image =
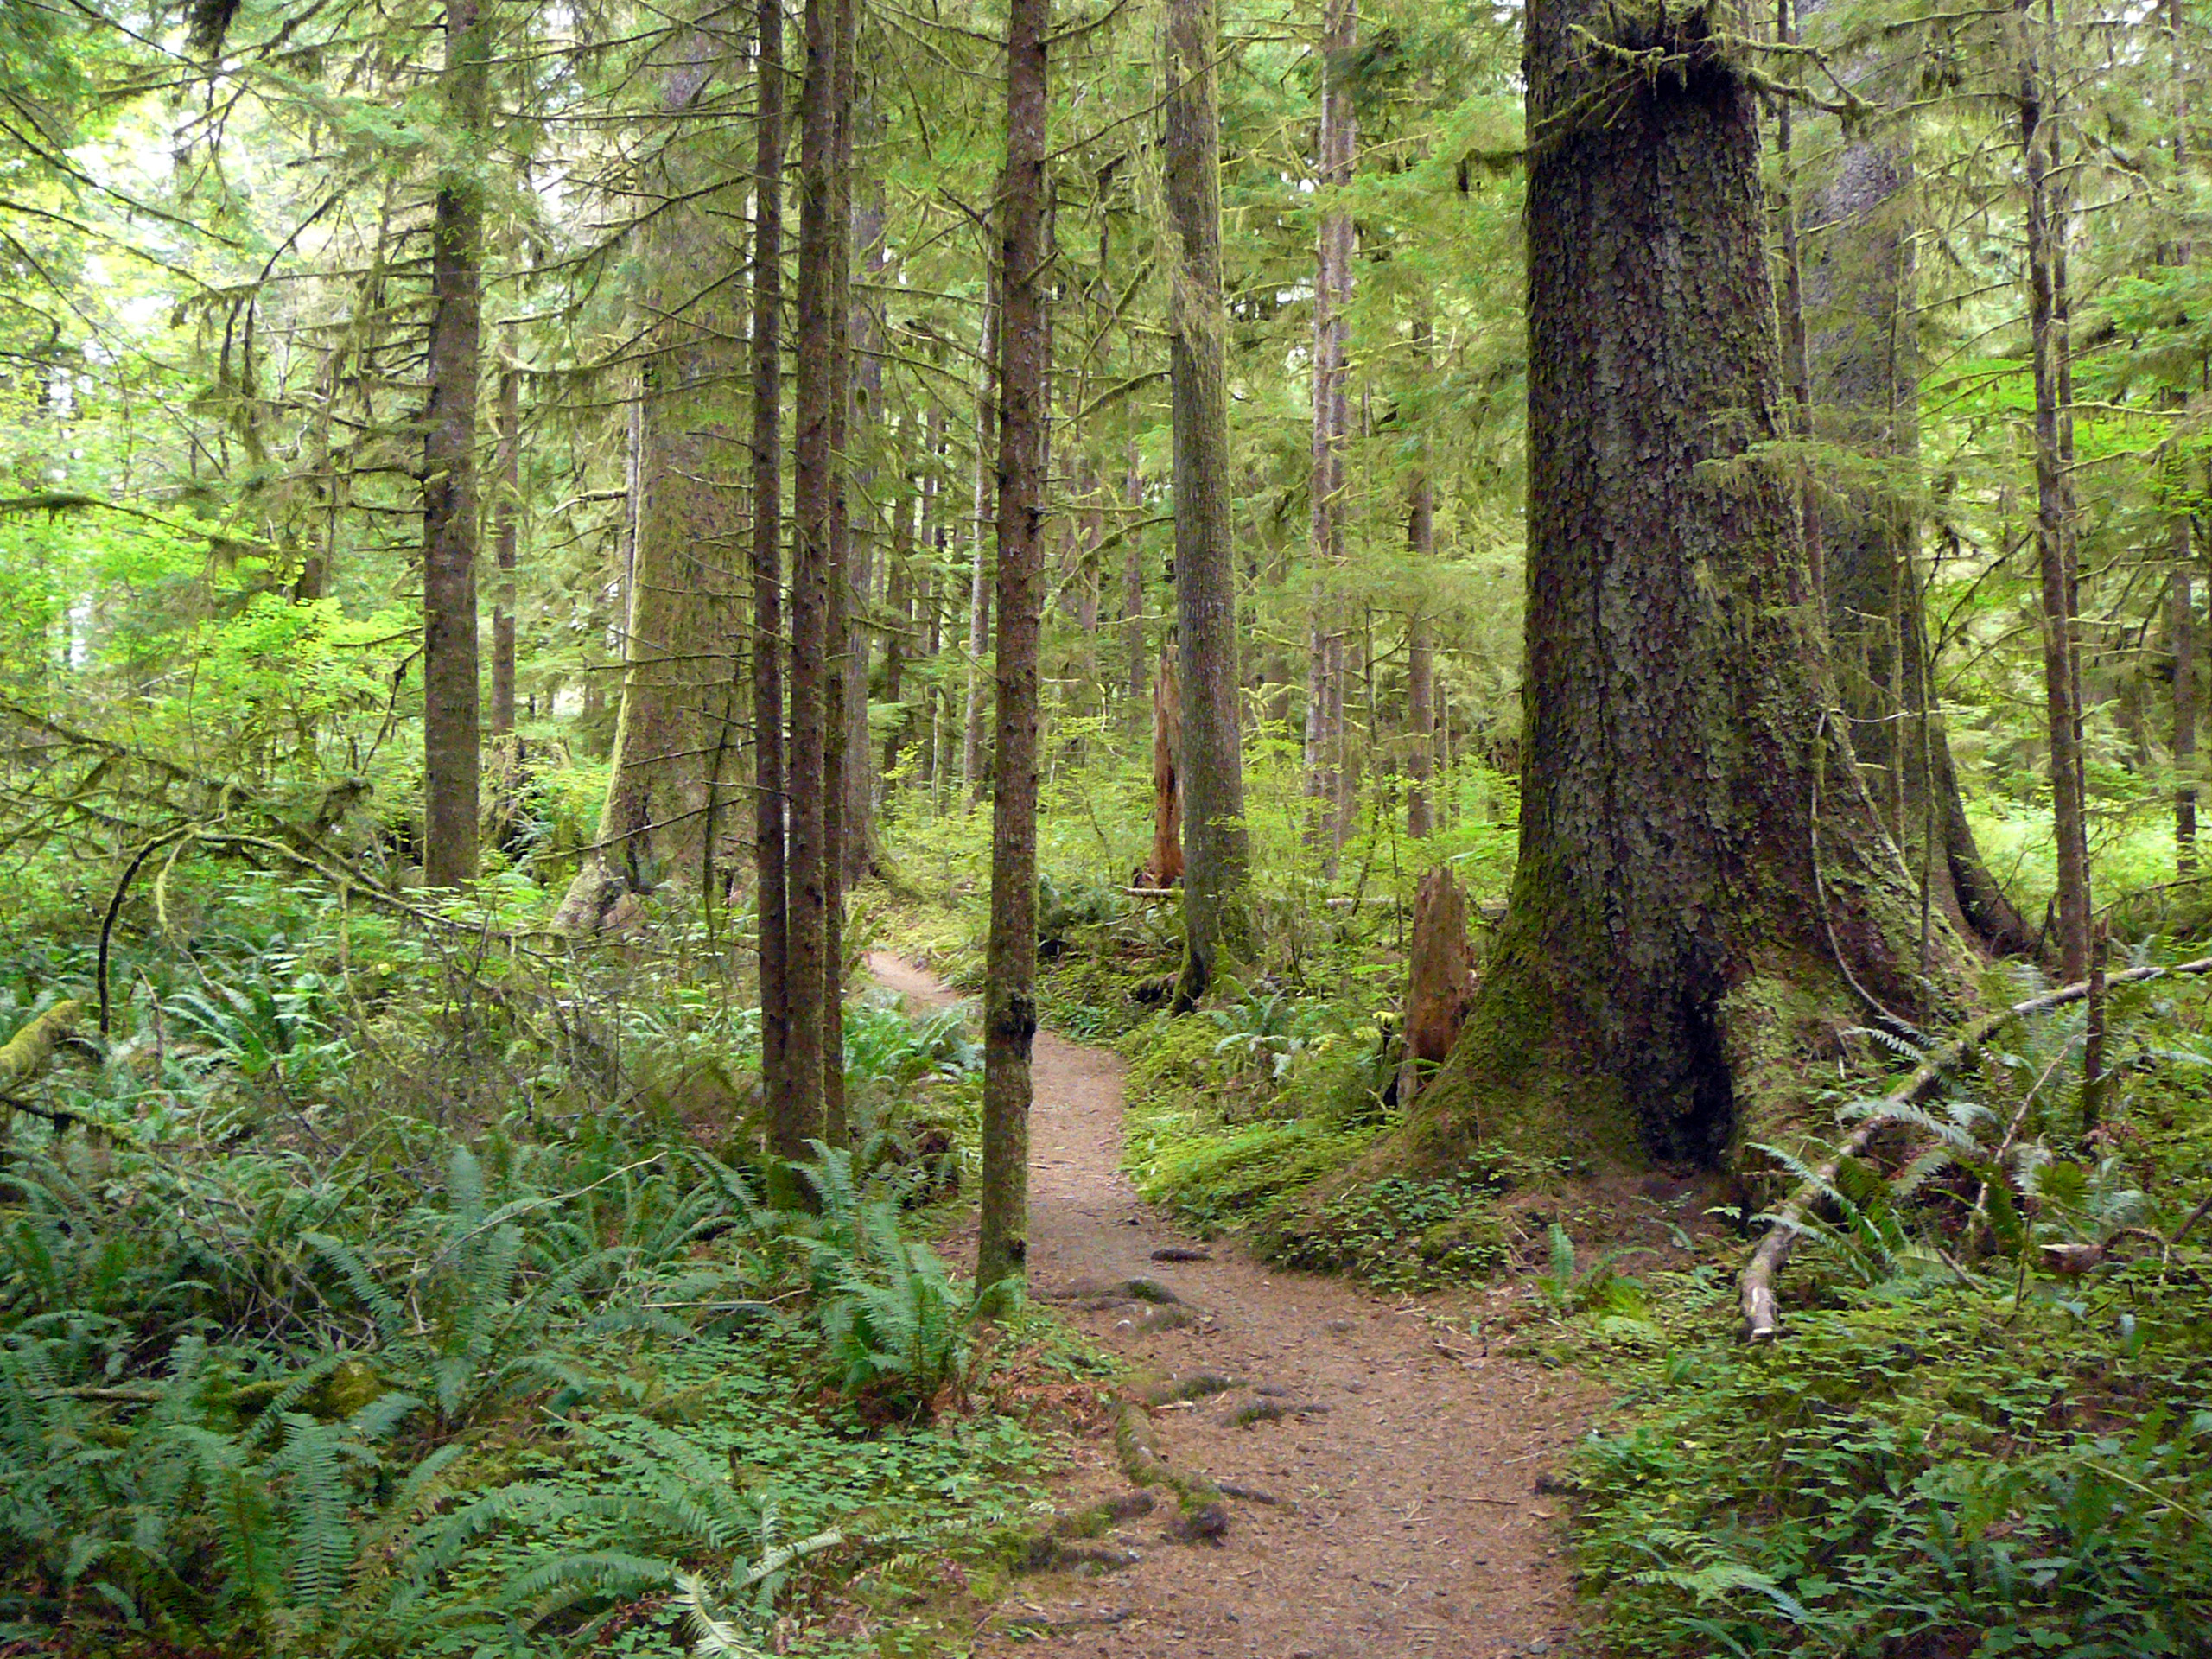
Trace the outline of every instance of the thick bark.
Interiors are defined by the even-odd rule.
[[[994,766],[992,895],[984,1010],[985,1059],[977,1285],[983,1288],[1026,1275],[1027,1132],[1035,1003],[1039,674],[1047,431],[1049,421],[1046,207],[1047,41],[1051,0],[1013,0],[1007,17],[1007,157],[1001,195],[1001,313],[1000,370],[996,696]]]
[[[1699,13],[1641,24],[1592,0],[1536,0],[1528,14],[1529,453],[1524,758],[1519,860],[1506,919],[1454,1058],[1376,1161],[1440,1164],[1486,1135],[1629,1166],[1650,1160],[1719,1162],[1746,1123],[1806,1109],[1814,1055],[1840,1024],[1866,1018],[1852,991],[1897,1008],[1914,996],[1917,918],[1910,880],[1867,798],[1837,721],[1791,477],[1745,454],[1783,429],[1754,92]],[[1595,29],[1628,53],[1666,53],[1673,67],[1654,75],[1587,48],[1576,30]],[[1957,945],[1945,934],[1938,978],[1955,973]]]
[[[832,540],[836,368],[836,76],[840,19],[838,0],[808,0],[804,12],[806,71],[801,99],[800,231],[797,304],[794,490],[790,702],[787,969],[791,1016],[787,1051],[793,1106],[789,1122],[771,1127],[777,1151],[788,1157],[804,1156],[805,1139],[824,1134],[824,1005],[828,947],[827,718]]]
[[[604,923],[624,894],[671,886],[709,891],[734,705],[734,650],[728,620],[745,545],[740,438],[728,419],[732,387],[741,382],[741,285],[714,277],[744,267],[745,250],[725,233],[731,202],[699,183],[718,163],[695,142],[697,103],[729,60],[730,48],[718,16],[671,40],[656,64],[663,111],[674,130],[651,179],[658,203],[641,235],[639,310],[651,320],[636,407],[632,533],[620,707],[598,836],[554,919],[561,931],[587,932]]]
[[[511,364],[502,367],[499,385],[499,429],[494,466],[496,495],[491,518],[499,579],[494,598],[490,731],[496,737],[512,734],[516,719],[516,611],[520,493],[519,465],[519,374]]]
[[[1918,528],[1909,508],[1887,493],[1859,492],[1812,506],[1808,523],[1825,548],[1824,601],[1835,676],[1857,754],[1888,807],[1891,830],[1912,867],[1926,866],[1930,900],[1959,929],[1994,953],[2031,952],[2034,937],[1981,858],[1965,811],[1935,684],[1917,566]],[[1808,218],[1819,227],[1818,256],[1807,267],[1807,306],[1810,314],[1810,388],[1822,437],[1879,460],[1916,458],[1919,368],[1913,321],[1913,241],[1902,218],[1912,201],[1910,140],[1897,130],[1859,131],[1844,142],[1831,173],[1810,200]]]
[[[475,444],[480,336],[484,194],[473,140],[485,130],[488,97],[489,22],[480,16],[480,0],[448,0],[442,89],[455,149],[439,168],[432,234],[432,308],[426,369],[429,395],[423,418],[423,561],[425,791],[423,880],[430,888],[458,887],[477,874],[480,760],[478,620],[475,570],[477,519]]]
[[[2079,670],[2064,467],[2063,348],[2055,295],[2055,264],[2058,255],[2051,227],[2051,129],[2046,125],[2031,0],[2020,0],[2022,55],[2018,105],[2026,175],[2026,270],[2035,395],[2034,435],[2037,548],[2057,880],[2057,944],[2061,972],[2069,982],[2087,974],[2089,957],[2090,898],[2081,745]]]
[[[1176,581],[1184,740],[1185,950],[1175,993],[1179,1005],[1191,1006],[1223,969],[1249,963],[1255,949],[1249,906],[1249,838],[1245,826],[1239,725],[1226,365],[1227,326],[1222,285],[1217,25],[1214,0],[1169,0],[1163,37],[1166,84],[1161,140],[1169,292]]]
[[[783,0],[758,0],[756,13],[755,198],[752,329],[753,696],[754,729],[754,853],[764,1103],[772,1142],[781,1149],[800,1143],[804,1131],[786,1058],[789,1033],[782,614],[782,246],[784,132]]]

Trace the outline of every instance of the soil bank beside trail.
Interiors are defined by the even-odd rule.
[[[1034,1051],[1029,1261],[1033,1294],[1068,1306],[1069,1318],[1144,1377],[1217,1376],[1239,1386],[1154,1411],[1152,1423],[1173,1466],[1280,1500],[1228,1499],[1229,1530],[1217,1542],[1175,1543],[1165,1536],[1173,1499],[1119,1525],[1098,1543],[1135,1559],[1124,1566],[1026,1576],[976,1636],[976,1654],[1194,1659],[1474,1659],[1564,1652],[1573,1625],[1555,1500],[1534,1490],[1576,1435],[1593,1402],[1589,1390],[1541,1367],[1481,1353],[1462,1319],[1447,1330],[1432,1302],[1384,1302],[1344,1282],[1265,1268],[1228,1243],[1197,1244],[1140,1203],[1121,1167],[1122,1063],[1115,1056],[1039,1032]],[[1131,1491],[1105,1428],[1084,1440],[1056,1495],[1064,1511]],[[1135,1301],[1097,1306],[1086,1292],[1141,1276],[1165,1285],[1192,1317],[1171,1325]],[[933,976],[880,953],[868,960],[877,981],[925,1007],[956,1000]],[[1155,1261],[1155,1251],[1204,1250],[1205,1261]],[[1241,1427],[1254,1408],[1281,1413]],[[972,1257],[972,1229],[952,1247]]]

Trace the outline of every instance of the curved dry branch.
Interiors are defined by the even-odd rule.
[[[1821,1192],[1834,1183],[1844,1160],[1861,1154],[1884,1118],[1879,1112],[1871,1114],[1772,1213],[1772,1225],[1754,1250],[1739,1277],[1739,1307],[1745,1341],[1771,1339],[1782,1327],[1774,1285]],[[1958,1039],[1931,1053],[1882,1103],[1891,1106],[1917,1105],[1927,1099],[1945,1077],[1969,1060],[1985,1041],[2014,1021],[2086,999],[2091,987],[2087,980],[2029,999],[1974,1021]],[[2170,976],[2212,973],[2212,957],[2171,966],[2139,968],[2106,977],[2107,987],[2140,983]]]

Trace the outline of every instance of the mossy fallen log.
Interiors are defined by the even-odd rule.
[[[48,1064],[57,1046],[72,1032],[81,1012],[82,1003],[67,999],[50,1007],[24,1025],[10,1040],[0,1046],[0,1094],[6,1094],[38,1076]]]

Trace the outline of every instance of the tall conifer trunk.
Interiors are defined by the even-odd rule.
[[[1046,212],[1047,51],[1051,0],[1012,0],[1008,16],[1007,163],[1001,195],[1001,312],[1000,362],[996,698],[994,762],[992,891],[984,1014],[985,1058],[980,1238],[976,1283],[984,1287],[1026,1275],[1027,1122],[1031,1097],[1031,1048],[1035,1029],[1037,808],[1039,729],[1039,636],[1041,614],[1049,360]]]
[[[1825,551],[1824,601],[1834,672],[1858,755],[1890,804],[1893,831],[1915,869],[1925,863],[1931,901],[1961,931],[1993,952],[2025,953],[2035,948],[2031,932],[1983,861],[1966,814],[1936,685],[1920,578],[1919,528],[1910,506],[1892,491],[1860,491],[1808,502],[1808,526]],[[1866,126],[1844,136],[1826,180],[1809,197],[1806,219],[1818,232],[1805,273],[1810,392],[1822,436],[1864,454],[1897,461],[1917,460],[1920,386],[1911,229],[1913,161],[1908,134],[1894,127]],[[1859,78],[1860,91],[1879,98],[1885,72],[1876,67]]]
[[[1255,947],[1249,907],[1249,855],[1241,761],[1226,366],[1227,323],[1222,286],[1217,22],[1214,0],[1168,0],[1163,42],[1166,80],[1161,139],[1169,287],[1175,566],[1183,747],[1185,952],[1174,996],[1179,1006],[1190,1007],[1224,969],[1249,963]]]
[[[1453,1058],[1379,1157],[1433,1166],[1490,1136],[1630,1166],[1649,1160],[1720,1162],[1747,1122],[1803,1110],[1815,1057],[1837,1026],[1914,1000],[1918,920],[1911,883],[1862,785],[1838,721],[1789,470],[1745,457],[1783,431],[1754,90],[1700,13],[1623,14],[1595,0],[1534,0],[1528,18],[1529,448],[1525,739],[1520,851],[1507,917]],[[1656,73],[1592,45],[1580,31],[1668,65]],[[1947,935],[1938,976],[1956,965]]]
[[[806,71],[801,101],[801,215],[797,304],[793,560],[791,632],[787,963],[791,1017],[787,1052],[793,1095],[791,1119],[776,1128],[777,1150],[787,1156],[804,1156],[805,1139],[824,1134],[825,1003],[828,951],[827,766],[836,413],[836,89],[840,0],[808,0],[804,13]]]
[[[448,0],[442,86],[454,149],[439,165],[432,235],[432,308],[426,368],[429,392],[423,419],[423,556],[425,794],[423,880],[430,887],[454,887],[474,879],[477,872],[480,759],[478,618],[475,573],[477,518],[475,444],[480,329],[484,199],[474,141],[487,124],[489,24],[480,15],[480,0]]]
[[[2026,178],[2025,257],[2035,396],[2034,443],[2037,505],[2036,532],[2041,595],[2048,729],[2057,871],[2057,952],[2061,974],[2069,982],[2083,977],[2088,969],[2090,907],[2083,775],[2081,760],[2080,685],[2073,575],[2069,556],[2069,506],[2065,472],[2063,334],[2056,295],[2056,267],[2060,255],[2052,225],[2052,135],[2047,124],[2032,0],[2019,0],[2022,51],[2018,107]]]
[[[1343,713],[1343,640],[1328,574],[1344,562],[1344,455],[1349,419],[1346,308],[1351,297],[1352,218],[1338,194],[1353,181],[1357,124],[1348,84],[1357,39],[1357,0],[1325,0],[1316,181],[1325,197],[1317,246],[1313,320],[1309,551],[1315,568],[1309,626],[1306,734],[1307,792],[1314,800],[1328,866],[1350,830],[1344,799],[1348,741]]]
[[[786,1056],[791,1017],[788,984],[782,618],[782,246],[784,131],[783,0],[758,0],[756,10],[756,87],[752,371],[753,688],[755,746],[754,848],[764,1101],[772,1142],[780,1149],[798,1143],[802,1128]]]

